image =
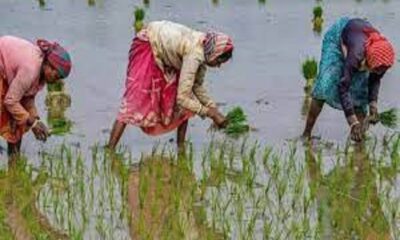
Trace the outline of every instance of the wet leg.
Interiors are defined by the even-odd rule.
[[[308,139],[311,138],[311,134],[316,121],[323,107],[324,103],[324,101],[313,99],[312,100],[311,105],[308,114],[305,127],[303,134],[303,137]]]

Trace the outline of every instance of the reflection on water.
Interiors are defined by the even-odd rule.
[[[345,164],[341,166],[335,166],[328,174],[323,174],[321,169],[317,162],[315,155],[310,149],[307,154],[307,161],[309,168],[309,174],[312,186],[312,191],[317,203],[320,236],[325,239],[391,239],[391,232],[389,223],[384,214],[382,207],[382,200],[379,196],[377,183],[378,173],[383,173],[385,177],[393,177],[380,171],[379,167],[373,164],[374,159],[370,159],[364,145],[354,145],[354,152],[349,153],[349,157],[345,160]]]
[[[3,223],[0,228],[0,233],[1,239],[15,239],[19,240],[36,239],[67,239],[67,235],[53,226],[48,219],[46,215],[37,208],[36,200],[40,192],[47,181],[48,177],[44,169],[38,170],[33,170],[31,166],[26,165],[26,160],[21,159],[14,165],[7,170],[1,170],[0,175],[0,221]]]
[[[306,149],[305,162],[298,143],[291,142],[279,152],[268,146],[262,147],[256,143],[212,142],[203,152],[201,158],[197,158],[190,146],[186,157],[177,159],[173,151],[159,149],[135,161],[125,148],[112,154],[97,145],[92,147],[89,156],[83,155],[80,149],[63,145],[53,152],[41,152],[41,165],[34,167],[21,160],[15,168],[0,173],[0,220],[4,222],[0,227],[0,234],[7,236],[15,235],[26,236],[55,236],[59,239],[67,236],[71,239],[292,239],[385,239],[398,235],[400,195],[395,183],[400,165],[400,137],[397,135],[387,139],[384,149],[376,151],[369,144],[365,146],[352,146],[344,150],[331,147],[332,159],[324,157],[320,152],[328,148],[324,143],[313,146],[316,150]]]
[[[184,159],[175,161],[166,157],[154,156],[142,160],[141,165],[129,171],[128,184],[128,202],[131,220],[129,225],[130,231],[130,235],[132,239],[223,239],[219,235],[212,231],[201,217],[205,210],[203,206],[196,204],[201,193],[197,191],[197,183],[194,174],[188,166]]]

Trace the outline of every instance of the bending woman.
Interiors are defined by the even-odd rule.
[[[369,108],[369,121],[374,124],[378,121],[378,112],[377,108],[378,94],[381,80],[387,70],[394,64],[395,56],[394,50],[390,42],[376,29],[366,20],[360,19],[341,18],[330,28],[324,37],[322,51],[319,74],[313,89],[311,106],[309,111],[303,136],[309,138],[314,125],[322,109],[325,102],[334,108],[343,110],[351,130],[351,138],[356,141],[361,141],[363,137],[363,123]]]
[[[157,21],[150,23],[141,30],[133,40],[129,54],[129,61],[125,89],[119,113],[113,127],[108,145],[111,150],[115,148],[127,124],[138,126],[148,135],[158,135],[166,133],[178,128],[177,143],[180,150],[184,149],[184,142],[189,118],[196,114],[202,117],[210,117],[218,127],[224,127],[226,123],[225,117],[218,111],[215,103],[208,95],[203,83],[206,70],[206,66],[217,67],[226,62],[232,57],[233,45],[231,38],[224,34],[215,32],[202,33],[176,23],[165,21]]]
[[[39,40],[34,44],[23,39],[11,36],[0,37],[0,91],[1,95],[0,102],[0,134],[8,143],[8,153],[9,157],[14,156],[20,152],[21,141],[24,133],[31,129],[38,140],[46,141],[48,134],[48,129],[40,120],[35,104],[35,95],[42,89],[46,83],[54,83],[63,79],[69,75],[71,68],[71,62],[70,57],[66,50],[56,43],[51,43],[45,40]]]

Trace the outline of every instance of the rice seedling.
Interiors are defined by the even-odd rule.
[[[144,21],[145,15],[145,10],[143,8],[137,7],[136,7],[134,12],[135,20],[136,21]]]
[[[134,11],[134,28],[136,33],[140,31],[143,27],[144,26],[145,10],[143,8],[137,7],[136,7]]]
[[[232,137],[237,137],[241,135],[250,131],[250,127],[247,122],[247,117],[242,108],[240,107],[235,107],[227,113],[226,118],[228,123],[225,129],[224,128],[224,133]]]
[[[96,4],[96,0],[87,0],[88,4],[88,6],[95,6]]]
[[[314,32],[318,33],[319,35],[322,31],[324,21],[323,16],[323,9],[321,5],[314,7],[313,12],[313,21],[312,19],[313,24],[313,28]]]
[[[316,78],[318,71],[318,64],[315,58],[308,58],[303,62],[302,66],[302,70],[303,76],[305,80],[313,80]]]
[[[38,0],[39,6],[40,8],[44,8],[46,5],[46,4],[45,0]]]
[[[398,109],[394,108],[392,108],[383,112],[379,113],[379,122],[384,126],[388,128],[394,129],[397,128],[398,120],[399,122],[398,115]]]
[[[321,6],[317,6],[313,8],[313,13],[314,19],[317,18],[321,18],[323,15],[323,8]]]
[[[306,81],[306,83],[304,89],[306,93],[309,93],[310,92],[318,73],[318,64],[315,58],[308,58],[303,62],[302,67],[302,72],[303,76]]]
[[[258,3],[261,5],[265,5],[266,4],[266,0],[258,0]]]
[[[221,142],[214,140],[205,148],[200,160],[190,147],[184,158],[179,158],[163,147],[161,151],[156,149],[149,155],[142,155],[135,167],[131,167],[132,156],[126,152],[109,153],[95,144],[91,149],[91,161],[87,161],[79,149],[64,145],[53,152],[43,152],[40,168],[46,175],[37,176],[35,169],[29,166],[24,168],[25,173],[18,176],[17,187],[4,187],[5,173],[0,172],[0,221],[7,216],[8,196],[13,196],[16,206],[26,206],[22,212],[34,212],[32,206],[48,218],[50,227],[64,233],[71,239],[101,238],[110,239],[132,238],[137,239],[152,239],[162,236],[168,239],[283,239],[319,239],[337,236],[343,239],[353,236],[362,239],[373,236],[385,237],[398,223],[400,196],[395,195],[397,188],[393,181],[396,177],[399,166],[399,154],[400,138],[398,134],[386,137],[386,147],[375,150],[373,140],[364,152],[353,146],[337,150],[333,160],[324,156],[325,145],[321,144],[320,149],[314,154],[311,149],[306,149],[304,155],[296,142],[290,142],[280,150],[268,146],[262,147],[256,142],[252,143],[246,138],[241,142],[225,140]],[[51,235],[39,224],[27,225],[37,240]],[[0,236],[12,236],[12,231],[0,224]],[[21,195],[18,189],[24,189],[25,195]],[[25,184],[34,179],[36,184]],[[34,221],[26,217],[28,222]]]

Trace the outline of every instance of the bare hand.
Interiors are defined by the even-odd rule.
[[[17,124],[16,120],[12,119],[10,121],[10,129],[13,134],[15,134],[17,130]]]
[[[207,111],[207,116],[212,119],[215,125],[219,128],[225,128],[227,125],[227,119],[216,109],[218,108],[209,108],[208,113]]]
[[[49,135],[49,133],[48,129],[45,125],[44,123],[39,120],[37,120],[37,122],[33,125],[32,130],[37,140],[45,142],[47,139]]]
[[[376,105],[372,104],[371,103],[370,108],[368,119],[369,123],[373,124],[374,125],[379,122],[379,115],[378,110]]]
[[[351,138],[352,140],[357,142],[361,142],[363,138],[363,131],[361,123],[357,122],[352,126],[351,131]]]

